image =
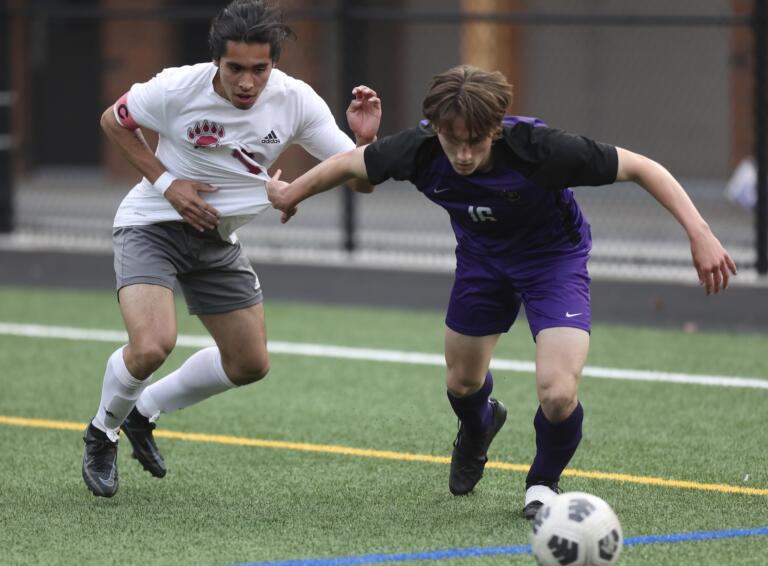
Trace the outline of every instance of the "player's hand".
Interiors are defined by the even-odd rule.
[[[289,221],[291,217],[295,215],[297,211],[297,207],[291,206],[288,202],[286,191],[290,184],[280,180],[282,172],[279,168],[272,177],[266,184],[266,190],[268,198],[273,207],[282,212],[281,219],[281,223],[285,223]]]
[[[691,250],[694,266],[697,271],[700,283],[705,289],[707,295],[727,289],[730,275],[737,275],[737,268],[734,261],[711,231],[707,230],[691,238]]]
[[[216,228],[219,222],[220,214],[218,210],[209,204],[199,194],[217,192],[217,188],[207,184],[183,179],[177,179],[169,186],[164,195],[174,208],[186,222],[199,231]]]
[[[375,91],[364,85],[360,85],[351,90],[354,98],[350,103],[346,112],[347,119],[350,129],[354,132],[358,145],[363,145],[375,141],[379,128],[382,114],[381,101],[378,97]]]

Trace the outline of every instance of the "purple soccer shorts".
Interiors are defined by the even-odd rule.
[[[457,333],[470,336],[484,336],[507,332],[517,317],[521,304],[525,306],[525,312],[534,341],[540,331],[547,328],[570,327],[591,331],[590,278],[587,268],[588,250],[579,249],[567,254],[548,254],[533,258],[511,260],[507,258],[476,255],[457,249],[457,266],[446,318],[446,325]]]

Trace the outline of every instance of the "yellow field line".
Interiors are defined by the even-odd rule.
[[[444,464],[450,464],[450,457],[356,448],[342,446],[256,439],[231,436],[156,430],[154,434],[159,438],[166,438],[185,441],[290,450],[392,460]],[[673,488],[740,494],[768,496],[768,489],[754,488],[724,484],[712,484],[681,480],[672,480],[653,477],[614,473],[566,469],[562,475],[577,477]],[[62,421],[0,416],[0,424],[15,426],[61,430],[83,431],[87,424]],[[529,469],[528,465],[489,461],[485,467],[526,473]]]

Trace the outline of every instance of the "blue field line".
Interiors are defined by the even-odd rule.
[[[376,554],[330,558],[289,560],[285,561],[242,563],[234,566],[351,566],[355,565],[426,560],[452,559],[496,555],[507,555],[530,554],[531,550],[530,544],[517,546],[483,547],[448,549],[432,551],[410,553]],[[717,531],[704,531],[685,533],[640,536],[627,538],[623,543],[627,546],[653,544],[667,544],[694,541],[724,539],[757,536],[768,536],[768,526],[748,529],[736,529]]]
[[[528,554],[532,551],[530,545],[519,545],[517,546],[487,547],[461,548],[411,553],[383,554],[378,554],[318,559],[303,559],[273,562],[261,562],[235,565],[238,566],[342,566],[423,560],[430,560],[451,559],[495,555],[505,555]]]
[[[737,529],[717,531],[705,531],[686,533],[659,535],[651,535],[632,537],[624,541],[624,545],[635,545],[684,542],[702,540],[709,540],[756,536],[768,536],[768,527],[758,527],[760,528],[742,529]]]

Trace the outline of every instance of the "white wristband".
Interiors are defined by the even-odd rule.
[[[177,178],[169,172],[165,171],[156,180],[153,184],[154,188],[158,190],[161,194],[165,194],[165,193],[170,186]]]

